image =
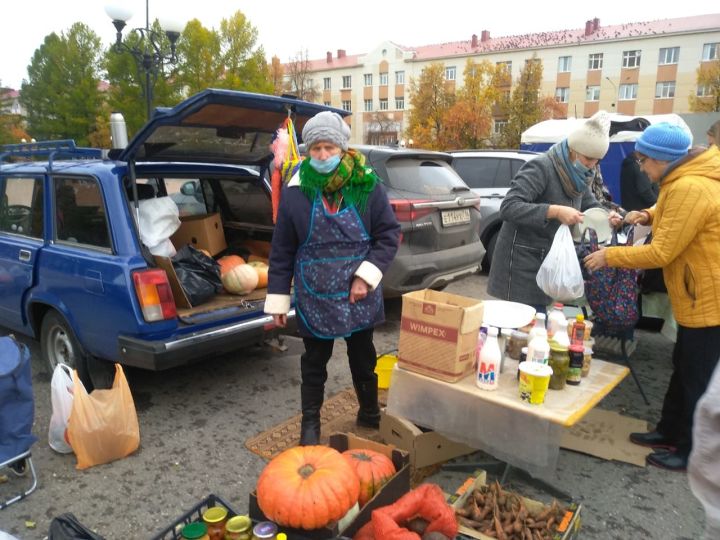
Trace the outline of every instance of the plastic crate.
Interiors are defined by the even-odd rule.
[[[193,522],[202,520],[202,515],[207,509],[217,506],[222,506],[228,510],[228,518],[239,514],[228,503],[221,498],[211,493],[210,495],[190,509],[177,519],[170,525],[155,535],[151,537],[151,540],[181,540],[181,531],[184,526]]]

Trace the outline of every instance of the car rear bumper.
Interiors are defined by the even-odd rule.
[[[131,336],[120,335],[118,339],[120,364],[156,371],[168,369],[195,362],[216,354],[223,354],[253,344],[261,343],[279,331],[273,324],[273,317],[268,314],[248,321],[244,321],[181,336],[173,336],[167,339],[149,340]],[[281,333],[292,333],[296,330],[295,312],[293,308],[288,314],[288,326]]]
[[[383,278],[383,288],[385,296],[398,296],[411,291],[428,288],[441,287],[464,276],[472,274],[478,271],[485,253],[485,249],[479,241],[472,244],[438,252],[415,255],[406,254],[397,256]]]

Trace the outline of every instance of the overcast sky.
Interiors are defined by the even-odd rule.
[[[496,2],[492,0],[445,0],[434,2],[399,0],[322,1],[212,0],[149,0],[151,20],[169,14],[183,22],[197,17],[207,28],[219,28],[219,22],[240,9],[259,32],[259,41],[269,58],[276,54],[284,63],[301,51],[308,51],[310,58],[323,58],[326,52],[344,48],[349,55],[368,52],[385,40],[409,46],[464,40],[487,29],[493,37],[583,27],[586,20],[599,17],[601,26],[720,12],[718,0],[694,0],[690,2],[657,2],[618,0],[602,0],[598,2],[518,0]],[[18,89],[34,52],[48,33],[66,31],[76,20],[86,23],[109,45],[114,39],[114,29],[104,10],[106,0],[12,0],[5,4],[0,22],[0,84]],[[140,27],[145,25],[145,0],[125,0],[122,4],[133,9],[135,14],[127,27]]]

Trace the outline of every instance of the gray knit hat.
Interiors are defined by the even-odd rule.
[[[348,150],[348,144],[350,136],[350,128],[338,114],[330,111],[324,111],[317,114],[308,121],[303,128],[302,133],[302,140],[308,149],[315,143],[323,141],[332,143],[344,150]]]
[[[609,145],[609,139],[610,119],[608,114],[604,111],[599,111],[570,133],[567,139],[569,148],[589,158],[598,159],[602,159],[608,151]]]

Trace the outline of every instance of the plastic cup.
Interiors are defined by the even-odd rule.
[[[536,362],[521,362],[519,367],[520,371],[519,385],[520,399],[534,405],[538,405],[544,403],[546,393],[548,389],[551,376],[553,371],[549,365]]]

